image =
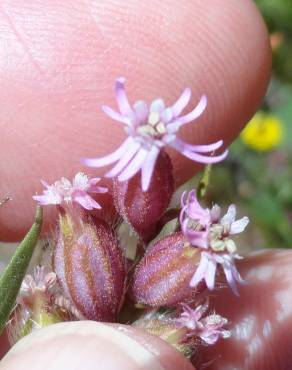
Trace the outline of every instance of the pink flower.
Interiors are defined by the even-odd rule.
[[[36,300],[41,298],[45,301],[49,301],[57,289],[57,278],[55,273],[49,270],[43,266],[37,266],[34,270],[32,276],[31,274],[27,274],[24,279],[21,286],[17,300],[18,303],[23,305],[28,308],[32,308]]]
[[[102,158],[90,159],[85,159],[84,163],[91,167],[101,167],[118,162],[105,176],[110,178],[118,176],[118,181],[125,181],[130,179],[141,170],[142,174],[142,187],[143,191],[147,191],[150,185],[152,176],[159,153],[167,145],[178,151],[186,157],[194,161],[202,163],[215,163],[224,159],[227,155],[227,151],[220,155],[216,156],[208,156],[203,153],[211,153],[221,147],[223,143],[223,140],[207,145],[191,145],[184,142],[176,136],[177,133],[182,126],[196,119],[202,114],[206,107],[207,103],[207,97],[203,96],[196,107],[189,113],[185,115],[180,115],[189,102],[191,97],[191,90],[187,87],[176,102],[171,107],[166,107],[164,101],[161,99],[154,100],[149,107],[144,101],[137,101],[132,107],[130,104],[126,95],[124,86],[125,78],[117,78],[115,88],[116,98],[119,109],[119,113],[106,106],[102,107],[105,113],[113,119],[122,123],[129,137],[124,142],[116,151]]]
[[[97,185],[101,178],[95,178],[89,179],[88,176],[83,173],[79,172],[75,176],[72,183],[66,178],[62,177],[61,180],[57,181],[52,185],[50,185],[43,181],[42,182],[46,189],[44,190],[42,195],[36,195],[32,197],[42,205],[48,205],[52,204],[56,205],[60,205],[63,203],[77,202],[84,208],[88,210],[96,209],[100,209],[101,207],[88,193],[103,193],[107,192],[107,188],[98,186]]]
[[[185,328],[188,329],[187,337],[198,337],[207,344],[212,345],[216,343],[220,337],[224,338],[228,338],[231,336],[231,332],[222,328],[227,324],[228,320],[220,315],[214,314],[207,316],[203,318],[203,316],[206,312],[208,308],[207,304],[199,306],[193,310],[187,305],[183,303],[183,312],[178,320],[176,318],[176,323],[177,327]]]
[[[213,290],[215,286],[215,282],[217,265],[221,265],[226,277],[228,283],[235,294],[238,294],[236,283],[244,284],[244,282],[236,268],[235,264],[235,260],[241,257],[236,253],[237,250],[235,242],[229,236],[243,232],[249,221],[248,217],[244,217],[239,220],[235,220],[236,214],[236,209],[235,205],[230,205],[227,212],[220,220],[221,208],[215,204],[212,209],[202,208],[197,199],[195,190],[192,190],[187,196],[185,192],[182,197],[182,208],[180,216],[181,229],[189,243],[195,247],[202,249],[200,262],[195,273],[191,279],[190,286],[195,287],[204,279],[209,290]]]
[[[215,282],[216,274],[217,264],[221,265],[226,277],[226,279],[234,294],[239,295],[238,290],[236,283],[244,284],[244,281],[241,277],[235,265],[235,259],[240,259],[241,257],[236,254],[229,254],[227,253],[219,254],[212,252],[210,253],[205,251],[201,253],[201,257],[200,262],[195,273],[192,278],[190,284],[191,287],[196,287],[204,279],[209,290],[213,290],[215,286]]]

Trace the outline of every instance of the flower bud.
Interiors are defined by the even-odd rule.
[[[190,282],[192,277],[196,270],[200,257],[200,251],[189,244],[184,237],[182,233],[178,232],[166,237],[155,243],[146,253],[138,265],[134,274],[132,286],[132,295],[137,303],[154,307],[178,305],[181,302],[190,298],[195,294],[196,290],[190,287]]]
[[[59,293],[58,288],[56,274],[44,266],[36,266],[34,269],[32,274],[27,274],[23,281],[16,301],[17,303],[12,313],[9,321],[7,327],[10,344],[13,345],[20,339],[33,331],[61,321],[73,320],[73,316],[64,307],[59,305],[56,300]]]
[[[133,326],[141,328],[150,333],[159,337],[171,345],[187,357],[191,357],[195,349],[201,344],[208,345],[213,345],[217,343],[220,338],[230,338],[231,332],[225,328],[228,323],[227,319],[217,314],[206,315],[208,308],[208,304],[202,304],[195,307],[194,309],[185,304],[182,304],[180,309],[178,306],[175,310],[169,310],[162,312],[154,310],[148,312],[139,319],[133,323]]]
[[[56,273],[63,290],[66,297],[69,298],[78,311],[86,318],[90,320],[105,321],[115,321],[124,299],[126,277],[124,263],[122,253],[115,236],[109,225],[100,219],[95,219],[94,225],[91,220],[83,221],[80,216],[67,213],[59,216],[59,235],[54,257],[54,265]]]
[[[141,176],[140,172],[130,179],[126,181],[120,182],[116,177],[114,180],[113,193],[116,208],[118,212],[133,228],[141,237],[145,241],[149,241],[155,233],[157,223],[169,205],[174,189],[174,182],[172,166],[170,158],[166,152],[162,149],[156,162],[150,185],[147,191],[143,191],[141,187]]]

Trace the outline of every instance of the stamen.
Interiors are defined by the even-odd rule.
[[[163,122],[159,122],[156,127],[156,131],[159,132],[157,133],[162,135],[165,134],[167,131],[165,125]]]
[[[160,117],[158,112],[151,112],[148,119],[148,123],[153,126],[155,126],[159,121]]]

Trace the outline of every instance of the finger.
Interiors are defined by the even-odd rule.
[[[8,350],[9,349],[9,345],[6,330],[0,337],[0,361],[1,359],[5,354]]]
[[[215,308],[217,312],[228,318],[231,322],[232,338],[223,341],[217,346],[206,348],[201,353],[200,366],[204,363],[211,362],[210,370],[232,369],[243,370],[269,370],[290,369],[292,361],[291,345],[292,337],[291,325],[292,321],[292,278],[291,271],[292,255],[291,251],[269,251],[255,253],[241,263],[241,271],[248,284],[240,289],[240,297],[236,297],[227,289],[218,292],[218,296],[210,302],[210,306]]]
[[[1,90],[0,123],[1,130],[0,195],[10,194],[14,200],[2,207],[0,214],[1,238],[14,240],[22,236],[29,225],[34,206],[30,196],[41,190],[40,178],[50,182],[62,176],[70,177],[81,168],[80,158],[107,154],[119,145],[126,135],[120,125],[105,117],[100,108],[101,104],[115,105],[112,87],[115,77],[122,75],[127,77],[129,95],[132,101],[139,99],[150,101],[159,95],[169,104],[173,103],[184,87],[191,86],[194,95],[189,108],[197,103],[200,96],[205,93],[209,99],[208,108],[200,120],[184,129],[183,136],[191,143],[210,143],[222,138],[228,142],[233,139],[257,107],[264,93],[270,71],[270,52],[267,34],[261,18],[252,0],[225,0],[223,7],[221,2],[193,0],[170,0],[142,2],[138,0],[123,1],[113,0],[102,2],[96,0],[77,2],[73,0],[63,1],[3,0],[0,9],[0,68]],[[195,168],[193,163],[173,154],[175,176],[178,182],[194,174]],[[90,170],[90,174],[101,174],[100,171]]]
[[[139,330],[121,325],[112,326],[96,322],[86,321],[57,324],[38,331],[31,335],[26,337],[16,344],[5,357],[0,364],[0,370],[20,370],[24,369],[37,370],[62,370],[66,369],[77,370],[81,368],[85,370],[92,370],[96,369],[103,370],[174,370],[179,369],[194,370],[193,366],[176,350],[158,338]]]

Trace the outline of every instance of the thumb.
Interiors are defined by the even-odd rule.
[[[190,362],[186,359],[176,350],[158,338],[137,329],[123,325],[114,325],[99,323],[91,321],[74,322],[57,324],[35,332],[19,341],[8,353],[0,364],[0,370],[20,370],[24,369],[35,370],[62,370],[66,369],[75,370],[97,370],[138,370],[175,370],[179,369],[194,370]]]

